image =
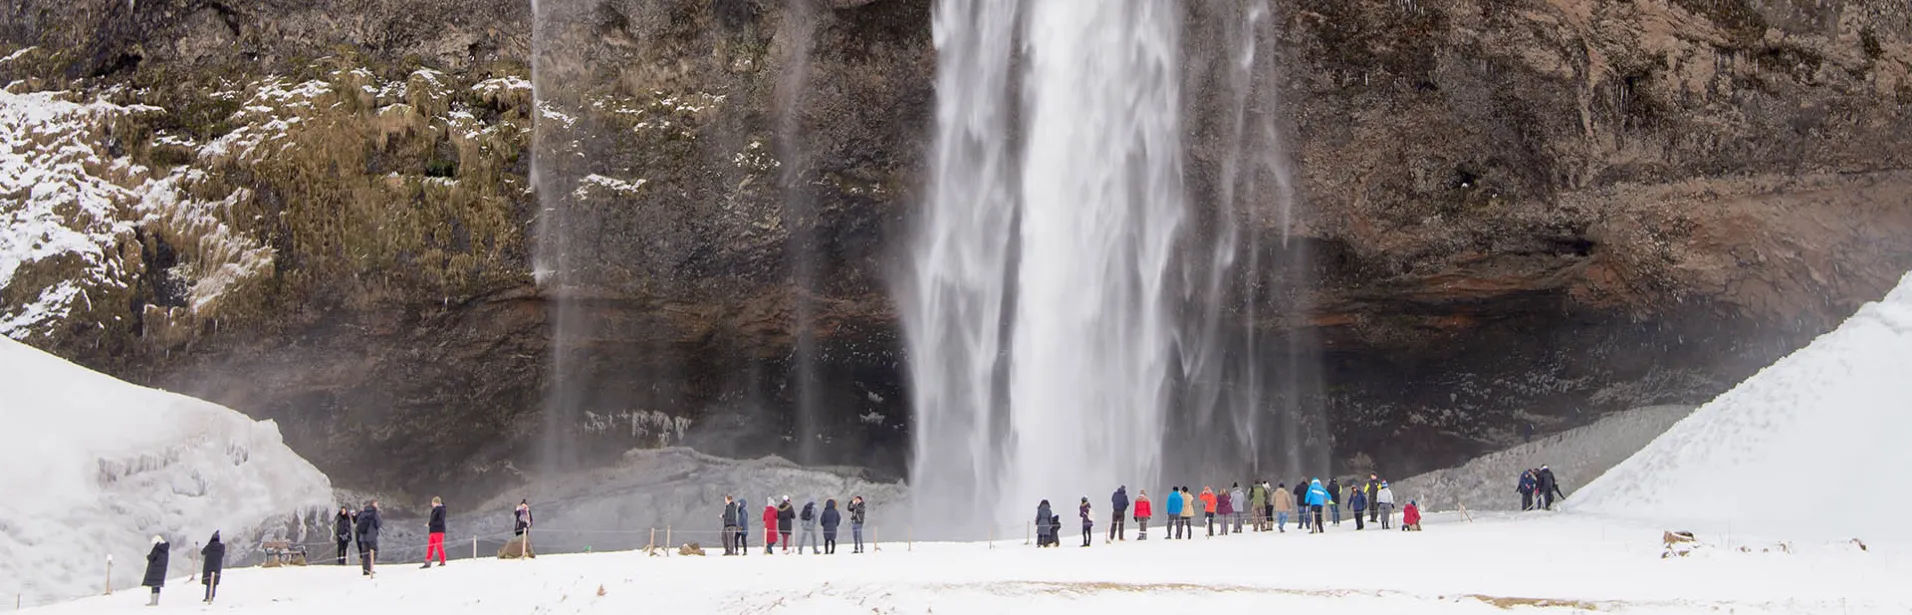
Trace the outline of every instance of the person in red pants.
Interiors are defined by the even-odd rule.
[[[430,568],[433,555],[437,556],[440,567],[444,566],[447,559],[444,542],[446,527],[445,517],[446,513],[441,498],[435,496],[432,500],[432,509],[428,526],[429,537],[428,548],[422,568]]]

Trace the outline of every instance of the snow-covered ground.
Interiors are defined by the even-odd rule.
[[[1912,373],[1912,273],[1881,301],[1867,304],[1838,328],[1772,365],[1695,411],[1638,453],[1583,489],[1571,503],[1573,510],[1678,524],[1697,529],[1728,529],[1810,540],[1857,537],[1869,541],[1912,542],[1912,526],[1902,518],[1912,503],[1912,491],[1900,483],[1912,473]]]
[[[1397,492],[1415,494],[1420,504],[1432,510],[1456,510],[1460,504],[1473,511],[1519,511],[1520,497],[1515,490],[1521,471],[1548,465],[1562,482],[1562,490],[1570,495],[1578,488],[1628,458],[1693,411],[1693,406],[1650,406],[1608,415],[1594,423],[1474,459],[1461,466],[1431,472],[1393,483]]]
[[[112,585],[122,588],[138,585],[151,536],[162,535],[173,544],[172,573],[181,578],[190,573],[189,547],[222,530],[233,561],[246,556],[261,533],[285,525],[287,516],[329,503],[328,478],[285,446],[273,422],[256,422],[232,410],[202,400],[132,385],[81,367],[0,336],[0,422],[7,427],[8,443],[0,448],[0,592],[34,603],[101,592],[106,579],[106,557],[113,556]]]
[[[317,566],[300,569],[244,569],[230,571],[213,608],[202,607],[200,585],[175,583],[158,609],[292,615],[413,610],[469,614],[670,613],[731,614],[876,613],[1272,613],[1317,609],[1339,613],[1785,613],[1887,613],[1912,611],[1912,599],[1894,584],[1908,573],[1904,552],[1862,551],[1848,544],[1793,544],[1791,553],[1761,552],[1758,542],[1704,547],[1689,557],[1661,559],[1660,528],[1561,513],[1498,517],[1467,523],[1447,514],[1430,518],[1424,532],[1354,531],[1346,525],[1325,535],[1257,534],[1178,541],[1153,540],[1080,548],[1070,534],[1059,549],[1038,550],[1017,540],[986,543],[883,544],[881,551],[853,556],[846,545],[834,556],[792,555],[734,557],[650,556],[637,552],[560,555],[520,561],[460,557],[441,569],[418,570],[416,560],[388,562],[374,580],[361,577],[355,567]],[[133,591],[38,609],[41,614],[149,613],[143,592]]]

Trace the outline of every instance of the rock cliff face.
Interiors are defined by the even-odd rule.
[[[537,21],[527,3],[498,0],[216,1],[9,0],[0,14],[0,82],[9,84],[10,162],[62,172],[0,186],[10,228],[38,229],[0,245],[19,264],[0,278],[0,323],[7,334],[122,377],[204,397],[282,425],[288,443],[344,485],[487,495],[531,470],[552,390],[551,356],[568,356],[584,387],[564,428],[580,437],[579,460],[608,460],[627,448],[685,444],[707,453],[861,465],[900,476],[909,438],[901,336],[888,289],[924,175],[935,61],[929,1],[547,0]],[[1262,334],[1273,366],[1299,341],[1322,386],[1307,393],[1340,466],[1375,464],[1401,476],[1517,439],[1527,423],[1544,432],[1642,404],[1699,402],[1835,323],[1912,266],[1912,10],[1899,2],[1762,0],[1295,0],[1273,2],[1257,51],[1281,59],[1266,94],[1255,99],[1292,157],[1297,204],[1284,222],[1270,196],[1256,197],[1241,218],[1265,267],[1235,275],[1262,308],[1227,324]],[[1189,3],[1189,194],[1214,202],[1231,152],[1213,118],[1221,53],[1209,46],[1244,3]],[[92,250],[27,250],[53,236],[84,238]],[[556,283],[538,284],[554,254],[571,259]],[[560,316],[576,334],[554,339]]]

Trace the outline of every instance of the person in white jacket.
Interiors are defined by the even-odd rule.
[[[1394,506],[1394,498],[1388,483],[1383,481],[1378,489],[1374,505],[1378,510],[1379,519],[1382,529],[1389,529],[1391,516]]]

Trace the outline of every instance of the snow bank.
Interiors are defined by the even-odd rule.
[[[1883,301],[1867,304],[1838,328],[1767,368],[1705,405],[1636,454],[1586,487],[1570,503],[1573,510],[1683,524],[1682,529],[1710,529],[1788,538],[1912,541],[1912,527],[1900,518],[1912,503],[1912,490],[1899,483],[1912,473],[1912,451],[1906,439],[1912,435],[1912,277],[1909,273]]]
[[[86,369],[9,339],[0,338],[0,418],[13,436],[0,453],[0,592],[22,594],[35,603],[96,593],[103,589],[105,557],[114,557],[113,586],[122,589],[138,585],[151,535],[163,535],[175,546],[170,572],[178,578],[193,573],[190,547],[219,529],[229,546],[229,562],[245,555],[255,544],[252,537],[297,511],[330,506],[330,484],[324,475],[285,446],[273,422],[255,422],[234,411],[206,401],[132,385]]]
[[[1611,414],[1594,423],[1474,459],[1459,467],[1434,471],[1393,483],[1397,498],[1415,499],[1428,510],[1455,510],[1461,504],[1473,511],[1519,511],[1520,498],[1515,489],[1522,470],[1549,465],[1561,482],[1563,491],[1571,495],[1576,489],[1639,451],[1674,424],[1693,412],[1693,406],[1652,406]]]

